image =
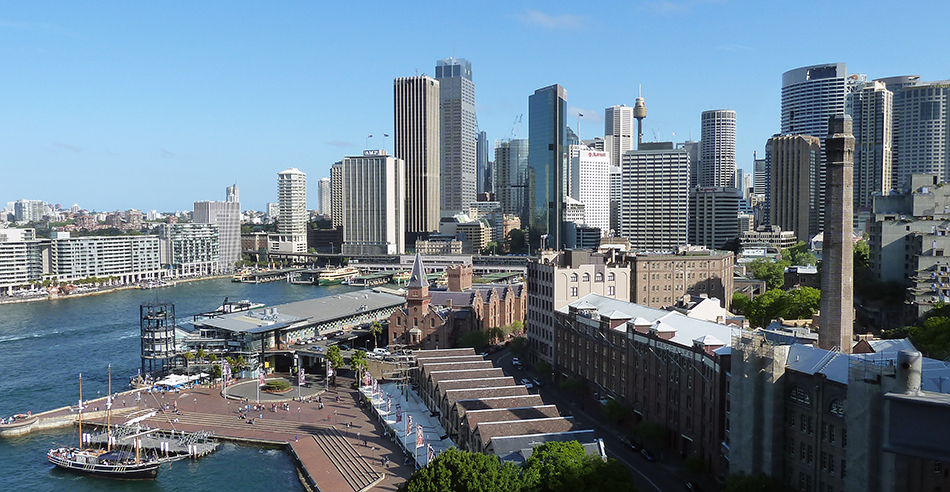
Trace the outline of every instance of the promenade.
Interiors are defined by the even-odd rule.
[[[141,392],[141,400],[136,401],[133,393],[122,394],[115,401],[115,411],[122,412],[130,408],[177,408],[177,412],[169,410],[144,421],[150,427],[189,432],[208,432],[218,439],[282,447],[288,451],[296,462],[302,483],[309,489],[322,492],[395,491],[412,473],[412,464],[404,464],[405,457],[395,442],[385,436],[382,426],[372,414],[371,408],[360,407],[358,390],[352,388],[353,378],[337,376],[337,384],[325,392],[323,379],[307,377],[312,386],[299,388],[303,401],[297,401],[298,387],[284,394],[261,393],[260,400],[265,410],[247,412],[246,418],[240,418],[240,410],[246,404],[253,408],[257,401],[256,380],[241,382],[228,388],[228,399],[222,396],[220,388],[197,387],[173,392]],[[318,396],[322,399],[323,409],[319,409]],[[98,400],[89,404],[105,406]],[[98,418],[91,421],[102,423],[104,419]],[[308,396],[313,398],[313,403],[307,403]]]

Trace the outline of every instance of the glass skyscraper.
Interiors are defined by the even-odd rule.
[[[471,202],[476,201],[477,185],[477,142],[475,108],[475,86],[472,80],[471,61],[454,57],[438,61],[436,67],[436,78],[439,82],[439,92],[441,153],[440,157],[441,177],[440,203],[442,215],[449,216],[467,210]]]
[[[566,89],[556,84],[536,90],[529,98],[529,143],[526,217],[522,217],[522,223],[529,226],[530,245],[533,249],[540,246],[553,249],[561,249],[563,245],[561,226],[564,198],[567,194],[567,168],[568,162]]]

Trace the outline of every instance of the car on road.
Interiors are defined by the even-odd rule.
[[[520,359],[517,357],[513,357],[512,359],[512,363],[517,366],[521,364]]]
[[[318,352],[322,352],[324,351],[324,347],[317,345],[315,345],[310,347],[312,351],[313,350]]]
[[[527,389],[531,389],[533,388],[533,384],[532,383],[529,379],[525,378],[521,380],[521,384],[524,385]]]
[[[639,450],[639,448],[635,443],[634,445],[633,441],[628,438],[621,438],[620,441],[622,445],[635,452]]]
[[[656,461],[656,456],[651,452],[645,448],[643,448],[640,452],[642,457],[648,462],[652,462]]]
[[[348,345],[344,344],[339,344],[337,345],[341,351],[345,351],[350,350],[350,347]]]
[[[482,358],[486,358],[490,355],[486,352],[482,352],[477,355],[484,357]]]
[[[543,386],[542,381],[538,378],[533,378],[532,381],[533,382],[535,386],[539,387],[539,388]]]
[[[375,348],[372,353],[376,355],[377,356],[387,356],[391,355],[390,351],[384,348]]]

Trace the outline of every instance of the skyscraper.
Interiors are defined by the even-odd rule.
[[[331,215],[331,202],[332,192],[331,179],[325,177],[319,179],[317,185],[317,197],[318,203],[317,212],[322,215]]]
[[[331,212],[332,226],[335,228],[343,226],[342,169],[342,162],[337,162],[332,165],[330,175],[331,201],[330,206]]]
[[[900,164],[900,152],[901,128],[900,121],[904,99],[901,94],[901,90],[905,87],[919,84],[921,79],[920,75],[910,75],[908,76],[897,76],[878,79],[876,80],[885,83],[886,88],[893,93],[892,102],[891,125],[891,139],[892,179],[891,177],[892,186],[900,190],[904,190],[909,181],[905,172]]]
[[[226,188],[226,195],[227,201],[222,202],[212,201],[200,201],[194,203],[193,222],[199,224],[217,224],[218,244],[218,251],[217,268],[224,270],[229,270],[240,260],[241,250],[241,212],[237,184]]]
[[[441,213],[450,216],[466,210],[470,203],[476,201],[477,187],[477,140],[475,114],[475,86],[472,80],[471,62],[453,57],[438,61],[435,68],[439,89],[441,152]]]
[[[730,188],[735,187],[736,155],[736,112],[732,110],[710,110],[703,112],[701,117],[702,127],[700,150],[700,160],[699,187],[717,187]]]
[[[273,253],[305,253],[307,249],[307,226],[308,222],[306,184],[306,174],[296,168],[290,168],[278,174],[278,194],[279,214],[276,234],[268,235],[268,250]]]
[[[526,217],[522,217],[522,225],[527,224],[529,228],[531,248],[543,247],[559,250],[563,245],[561,229],[563,202],[568,190],[567,171],[568,154],[566,89],[556,84],[535,91],[529,98],[529,143]]]
[[[819,173],[821,165],[821,142],[818,137],[803,135],[777,135],[770,138],[766,146],[766,164],[769,169],[769,181],[767,201],[769,225],[779,226],[786,231],[794,231],[799,241],[807,242],[820,231],[819,217],[823,217],[822,211],[824,207],[822,189],[819,184]]]
[[[828,133],[828,121],[831,116],[845,114],[849,78],[845,63],[833,63],[798,68],[785,72],[782,77],[781,122],[781,134],[788,134],[814,136],[818,138],[821,144],[818,171],[816,178],[818,206],[817,228],[819,232],[823,226],[823,203],[820,198],[824,196],[825,166],[824,141]]]
[[[394,156],[406,162],[407,189],[406,232],[411,235],[438,230],[440,215],[440,83],[432,77],[422,76],[395,78],[394,83]]]
[[[387,155],[384,150],[365,151],[363,156],[345,157],[339,165],[342,179],[343,240],[342,253],[355,255],[400,254],[405,253],[405,220],[406,188],[405,161]]]
[[[604,144],[604,150],[607,151],[610,159],[610,165],[615,166],[619,166],[621,161],[621,157],[625,152],[636,149],[636,142],[633,137],[636,131],[634,127],[634,108],[622,105],[605,108],[605,115]]]
[[[494,192],[494,178],[491,165],[489,151],[489,144],[486,132],[482,131],[478,133],[476,158],[477,164],[477,193]]]
[[[896,161],[898,183],[902,188],[907,183],[909,174],[930,173],[937,174],[939,182],[950,182],[950,81],[920,82],[918,76],[887,78],[887,88],[894,92],[893,106],[894,112],[894,133]],[[907,82],[902,84],[895,81]]]
[[[688,238],[689,244],[706,246],[711,249],[724,249],[727,243],[739,236],[738,220],[737,220],[740,196],[738,189],[731,187],[698,187],[690,190],[689,196],[688,229]]]
[[[525,191],[529,148],[527,139],[496,140],[495,147],[495,166],[496,170],[495,183],[495,192],[505,214],[523,215],[525,206]]]
[[[689,171],[689,155],[685,149],[674,149],[671,141],[652,144],[640,144],[641,150],[624,153],[621,167],[623,188],[620,209],[620,235],[628,240],[632,248],[652,250],[671,250],[687,244]]]
[[[892,156],[891,152],[893,93],[887,89],[885,83],[878,81],[860,85],[848,95],[847,101],[848,111],[853,121],[853,135],[855,139],[854,168],[854,209],[863,208],[869,209],[873,206],[872,198],[874,194],[888,194],[892,188]]]
[[[610,162],[607,152],[590,149],[583,145],[571,146],[571,196],[584,205],[584,215],[583,220],[586,226],[600,228],[602,234],[608,231],[610,224],[610,217],[609,174]]]

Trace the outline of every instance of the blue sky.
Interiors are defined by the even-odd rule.
[[[766,139],[779,130],[780,84],[783,71],[811,64],[846,61],[850,73],[865,73],[871,78],[918,73],[925,80],[950,79],[950,54],[946,29],[950,6],[941,1],[922,1],[906,6],[884,1],[686,0],[606,2],[516,1],[428,2],[354,2],[4,2],[0,10],[0,202],[31,198],[92,209],[190,210],[195,200],[223,200],[226,185],[238,183],[243,209],[259,209],[276,200],[276,173],[295,166],[308,174],[310,208],[316,207],[316,181],[341,157],[361,153],[365,146],[379,149],[393,126],[392,78],[433,72],[436,60],[454,55],[472,61],[479,127],[493,140],[510,136],[516,116],[525,113],[518,137],[527,138],[527,98],[535,89],[557,83],[567,88],[571,127],[577,129],[577,112],[582,113],[580,137],[589,138],[603,134],[603,109],[614,104],[633,105],[640,84],[649,110],[644,140],[699,140],[702,110],[736,109],[738,166],[750,171],[753,151],[762,154]]]

